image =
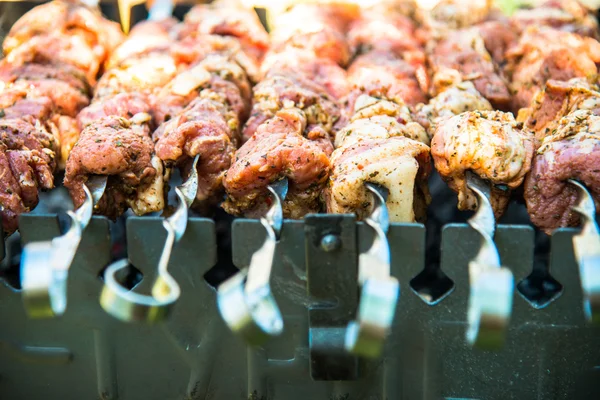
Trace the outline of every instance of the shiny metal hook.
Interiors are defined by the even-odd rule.
[[[158,265],[158,275],[153,285],[151,295],[144,295],[136,293],[121,285],[117,276],[129,266],[129,260],[123,259],[111,264],[106,270],[104,277],[104,285],[100,298],[100,304],[105,311],[116,318],[127,322],[132,321],[144,321],[150,323],[162,321],[167,317],[172,307],[181,295],[180,287],[173,277],[168,273],[168,266],[174,244],[180,240],[184,234],[187,226],[188,210],[196,197],[198,186],[198,180],[197,163],[199,159],[199,154],[194,159],[189,178],[182,184],[174,189],[178,198],[177,209],[171,216],[163,220],[163,226],[168,233]]]
[[[273,202],[265,217],[260,220],[267,233],[267,237],[261,248],[253,254],[249,268],[243,269],[218,287],[217,304],[222,317],[231,330],[242,337],[251,345],[259,345],[265,342],[269,337],[279,335],[283,330],[283,318],[271,291],[270,282],[274,259],[276,245],[280,237],[283,223],[283,215],[282,204],[287,194],[289,181],[285,178],[268,186]]]
[[[382,353],[385,341],[392,325],[400,292],[399,280],[390,276],[390,249],[387,237],[389,226],[389,218],[386,203],[388,192],[386,188],[370,183],[366,183],[366,188],[372,193],[374,201],[374,208],[370,215],[365,219],[365,223],[374,230],[375,236],[369,251],[359,254],[358,281],[361,291],[359,307],[356,320],[349,323],[346,331],[345,346],[348,352],[371,358],[379,357]]]
[[[107,176],[92,176],[83,186],[85,194],[84,203],[74,212],[67,212],[70,219],[70,227],[66,233],[49,241],[33,242],[24,246],[21,257],[21,283],[24,305],[28,316],[35,318],[41,318],[59,316],[65,313],[67,302],[67,283],[69,271],[82,237],[83,232],[91,219],[95,207],[104,194],[107,184]]]
[[[582,223],[582,228],[581,232],[573,237],[573,243],[575,255],[578,264],[582,290],[583,290],[583,307],[585,316],[588,321],[596,324],[600,324],[600,231],[595,220],[596,212],[594,200],[589,192],[584,185],[575,180],[569,180],[568,182],[577,188],[579,196],[579,200],[577,205],[572,209],[581,215]]]
[[[493,239],[495,232],[495,219],[493,210],[490,200],[490,186],[478,176],[469,170],[467,174],[467,185],[476,195],[478,199],[478,208],[474,216],[467,221],[470,226],[478,232],[481,238],[481,246],[477,255],[469,264],[469,272],[470,290],[468,314],[468,328],[466,334],[467,341],[472,345],[483,348],[498,348],[502,346],[512,310],[512,304],[514,289],[514,279],[511,271],[501,266],[499,254]]]

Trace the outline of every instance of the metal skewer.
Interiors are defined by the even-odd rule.
[[[218,289],[217,302],[220,313],[226,323],[233,332],[239,335],[252,345],[259,345],[265,342],[269,337],[279,335],[283,330],[283,320],[279,309],[272,293],[270,282],[276,246],[280,238],[283,222],[282,204],[287,194],[289,181],[285,178],[268,186],[270,192],[273,199],[273,204],[264,218],[260,220],[267,232],[267,237],[261,248],[253,254],[249,267],[242,270],[222,284]]]
[[[129,261],[125,259],[114,262],[106,270],[104,277],[104,285],[100,298],[100,303],[103,309],[114,317],[124,321],[143,321],[151,323],[165,320],[172,306],[180,296],[180,287],[167,270],[169,261],[174,244],[182,238],[186,230],[188,217],[188,210],[196,197],[198,185],[197,163],[199,159],[199,154],[194,159],[190,175],[186,181],[175,189],[178,200],[177,210],[169,217],[163,220],[163,226],[168,233],[158,265],[158,275],[153,285],[151,295],[144,295],[133,292],[121,285],[117,277],[119,273],[128,267]]]
[[[49,241],[28,243],[23,249],[21,259],[21,283],[25,308],[28,315],[33,318],[38,318],[58,316],[64,314],[67,304],[67,284],[69,269],[72,263],[81,240],[83,232],[89,223],[95,207],[104,194],[107,183],[107,176],[93,176],[84,185],[85,198],[84,202],[75,212],[67,211],[71,224],[66,233]]]
[[[578,204],[572,209],[581,215],[583,225],[581,232],[577,235],[573,237],[573,246],[579,269],[581,284],[583,291],[583,305],[585,317],[588,321],[596,324],[600,324],[600,231],[595,220],[596,214],[595,206],[593,198],[584,185],[574,180],[567,181],[576,187],[579,195],[579,199]]]
[[[514,289],[514,279],[511,271],[501,266],[499,254],[493,240],[495,232],[495,219],[490,200],[490,186],[474,173],[468,170],[467,175],[467,185],[476,195],[478,199],[478,209],[474,216],[468,220],[468,224],[481,235],[481,246],[477,255],[469,264],[469,272],[470,290],[468,314],[468,328],[466,334],[467,341],[472,345],[483,348],[498,348],[503,345],[505,333],[511,314]]]
[[[368,251],[359,255],[358,280],[361,290],[359,307],[356,319],[348,324],[345,341],[345,347],[350,352],[362,356],[375,358],[381,355],[386,338],[389,332],[393,321],[400,292],[398,280],[390,275],[390,249],[387,237],[387,232],[389,228],[389,219],[386,201],[389,193],[387,189],[368,182],[365,187],[373,194],[374,206],[372,213],[365,219],[366,224],[375,232],[373,243]]]
[[[171,17],[175,6],[175,0],[153,0],[150,7],[147,20],[152,21],[159,21]],[[134,6],[149,2],[146,0],[117,0],[117,2],[121,24],[124,33],[128,34],[131,27],[131,10]]]

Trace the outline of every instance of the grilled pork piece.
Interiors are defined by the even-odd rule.
[[[546,27],[531,27],[525,31],[518,43],[509,49],[506,54],[509,62],[507,70],[511,77],[511,91],[515,93],[512,108],[516,112],[521,108],[529,106],[533,97],[544,85],[550,79],[565,81],[578,77],[586,77],[598,73],[596,63],[600,62],[600,43],[594,39]]]
[[[594,199],[596,208],[600,208],[600,116],[589,110],[582,109],[574,111],[558,120],[556,124],[557,128],[544,137],[534,156],[532,168],[525,182],[525,189],[524,194],[529,214],[533,223],[545,232],[549,234],[558,227],[577,226],[580,217],[571,208],[577,204],[579,196],[576,189],[567,183],[567,179],[574,179],[585,185]]]
[[[361,138],[335,150],[331,157],[333,168],[325,194],[328,213],[355,213],[360,220],[368,216],[372,208],[372,196],[365,187],[366,182],[375,183],[387,188],[390,192],[386,203],[391,222],[406,222],[423,221],[425,217],[426,205],[429,201],[429,197],[426,179],[430,172],[429,147],[417,141],[399,135],[387,138]],[[374,121],[370,123],[375,130],[386,130],[385,126]]]
[[[511,190],[520,186],[530,169],[534,145],[532,136],[521,129],[510,113],[505,113],[498,111],[470,111],[447,119],[438,124],[430,146],[436,169],[440,175],[458,195],[458,208],[462,210],[475,209],[477,205],[476,197],[467,186],[465,173],[470,170],[491,184],[491,201],[496,217],[500,217],[508,205]]]
[[[429,138],[424,128],[418,123],[413,121],[409,110],[407,106],[403,104],[366,95],[361,95],[357,100],[355,106],[355,112],[348,124],[336,133],[334,144],[336,148],[347,146],[352,142],[365,138],[374,139],[386,139],[392,137],[403,136],[429,145]]]
[[[472,82],[463,82],[442,92],[425,104],[419,104],[416,108],[415,119],[426,129],[430,139],[432,138],[435,132],[437,125],[446,119],[460,114],[467,111],[492,111],[493,109],[489,101],[482,96],[475,88]]]
[[[242,138],[243,142],[249,140],[256,131],[259,126],[275,116],[278,111],[284,108],[296,107],[302,109],[306,116],[308,126],[318,124],[328,133],[332,132],[334,124],[340,117],[341,113],[337,102],[326,92],[325,88],[307,78],[300,73],[293,73],[289,70],[282,74],[275,71],[266,76],[254,89],[253,99],[254,103],[249,120],[244,128]]]
[[[189,37],[193,38],[199,36],[212,35],[227,36],[235,38],[240,43],[242,50],[254,60],[259,63],[264,55],[269,46],[270,40],[269,36],[263,27],[257,15],[252,9],[234,6],[218,2],[210,5],[198,5],[194,7],[186,14],[183,25],[177,31],[177,35],[178,39]]]
[[[432,71],[432,92],[434,96],[463,81],[472,81],[475,87],[495,108],[508,109],[511,100],[507,86],[500,76],[496,72],[490,55],[486,49],[483,39],[477,28],[472,28],[449,32],[445,37],[434,44],[429,53],[429,61]]]
[[[589,110],[595,115],[600,115],[600,88],[595,78],[576,78],[566,82],[553,80],[549,80],[542,91],[538,92],[528,108],[521,109],[517,120],[524,122],[524,126],[535,134],[537,145],[547,136],[554,135],[556,130],[560,128],[559,122],[561,118],[577,110]]]
[[[229,213],[235,215],[243,215],[250,218],[264,215],[270,205],[267,185],[285,177],[289,179],[289,190],[283,205],[283,211],[286,218],[301,218],[307,213],[320,211],[319,197],[330,171],[329,156],[334,149],[327,134],[318,126],[311,129],[305,112],[293,107],[279,110],[275,116],[259,126],[254,135],[237,151],[234,162],[226,174],[223,183],[228,196],[222,207]]]
[[[356,5],[339,3],[330,4],[298,4],[282,14],[277,16],[271,34],[272,40],[271,53],[280,53],[289,48],[298,48],[309,49],[314,52],[316,59],[328,59],[342,66],[347,65],[351,56],[351,52],[345,37],[345,32],[349,23],[358,16],[359,10]]]
[[[68,64],[77,68],[85,73],[89,83],[94,84],[103,64],[113,49],[122,41],[123,37],[118,24],[107,20],[102,17],[99,11],[81,4],[59,1],[54,1],[37,7],[27,13],[14,24],[4,42],[3,47],[4,53],[9,63],[14,64],[32,63],[61,65]]]
[[[470,27],[488,19],[493,12],[493,0],[473,0],[465,2],[464,0],[442,0],[435,3],[435,6],[429,9],[422,7],[417,10],[417,19],[425,29],[435,36],[441,37],[448,31]]]
[[[511,26],[518,32],[522,32],[531,26],[545,26],[598,39],[599,31],[598,23],[594,14],[593,10],[588,8],[577,0],[549,0],[538,6],[530,9],[518,9],[511,17]]]
[[[71,151],[67,165],[64,184],[68,188],[76,208],[83,203],[85,197],[83,186],[91,175],[109,175],[109,182],[105,193],[94,211],[113,219],[121,215],[129,206],[136,214],[141,215],[164,207],[163,169],[161,161],[154,154],[154,147],[150,135],[150,114],[140,113],[129,119],[112,116],[105,117],[88,124],[82,131],[78,141]]]

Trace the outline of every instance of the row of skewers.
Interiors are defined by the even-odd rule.
[[[283,218],[300,218],[313,212],[353,213],[373,227],[384,250],[379,260],[385,273],[371,275],[372,265],[359,265],[364,298],[391,293],[385,303],[393,317],[399,286],[389,275],[389,248],[384,234],[387,223],[423,221],[429,201],[427,179],[432,168],[430,154],[440,175],[458,193],[460,209],[480,209],[470,223],[480,232],[491,259],[473,261],[473,288],[482,276],[496,280],[505,291],[496,300],[509,309],[513,284],[493,247],[494,220],[504,212],[513,193],[521,188],[534,224],[548,233],[557,227],[577,225],[579,211],[590,225],[599,202],[598,167],[593,163],[600,151],[595,102],[600,91],[595,76],[599,59],[598,27],[590,12],[574,1],[551,1],[536,9],[519,11],[509,19],[497,13],[488,1],[469,7],[447,0],[428,10],[385,2],[365,9],[349,3],[298,4],[275,16],[270,37],[252,11],[226,1],[193,8],[181,24],[171,19],[169,5],[155,8],[149,21],[137,25],[125,41],[113,25],[85,6],[57,1],[36,8],[15,25],[5,42],[3,99],[22,86],[26,101],[47,101],[50,111],[34,113],[17,101],[5,107],[2,124],[28,121],[28,128],[3,128],[7,138],[24,137],[21,143],[6,142],[6,171],[13,177],[2,191],[3,225],[8,234],[16,229],[18,215],[36,205],[38,188],[51,189],[53,170],[65,164],[65,183],[77,208],[88,210],[72,220],[83,229],[91,211],[114,218],[129,208],[140,215],[163,210],[171,167],[190,175],[195,194],[180,190],[180,207],[207,209],[220,203],[229,214],[261,218],[269,234],[264,249],[273,254]],[[260,331],[275,335],[283,326],[268,285],[269,273],[250,265],[220,291],[220,307],[228,323],[227,309],[242,293],[247,309],[245,320],[255,320]],[[85,96],[61,96],[52,102],[51,93],[40,92],[31,81],[48,79],[48,73],[56,81],[86,88]],[[349,330],[348,348],[359,348],[369,325],[360,314]],[[37,23],[52,12],[59,28]],[[474,321],[485,306],[473,295]],[[175,219],[166,219],[166,229],[175,236]],[[390,321],[379,321],[379,333],[389,328]]]

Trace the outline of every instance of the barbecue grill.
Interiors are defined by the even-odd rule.
[[[387,226],[387,216],[361,221],[351,214],[310,214],[301,220],[285,220],[275,212],[262,219],[234,218],[219,210],[202,216],[191,210],[181,235],[166,228],[164,217],[123,215],[113,222],[94,215],[80,232],[80,241],[52,253],[48,247],[22,254],[26,245],[52,242],[75,225],[65,214],[73,205],[63,186],[43,194],[37,209],[20,217],[19,232],[5,239],[0,254],[0,399],[139,399],[292,400],[575,399],[600,399],[600,257],[592,203],[586,228],[560,228],[549,237],[533,228],[524,204],[513,202],[493,230],[484,214],[458,211],[456,196],[435,172],[428,182],[432,198],[425,223],[391,223],[382,233],[372,227]],[[14,22],[37,2],[2,3],[2,39]],[[170,197],[180,199],[178,211],[187,213],[185,185],[194,178],[172,177]],[[254,281],[257,307],[248,306],[243,284]],[[105,16],[119,20],[119,10],[113,2],[100,3]],[[131,24],[148,16],[143,4],[132,8]],[[379,268],[370,281],[364,278],[366,260]],[[274,203],[285,197],[285,189],[274,187],[270,193]],[[173,14],[181,18],[191,5],[180,3]],[[488,254],[495,245],[501,264]],[[256,10],[266,25],[266,10]],[[474,278],[473,262],[482,265]],[[171,257],[164,258],[166,242]],[[67,286],[53,286],[57,279]]]

